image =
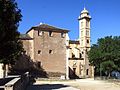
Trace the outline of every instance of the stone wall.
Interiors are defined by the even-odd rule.
[[[26,88],[30,81],[29,77],[29,73],[28,72],[24,74],[25,75],[14,77],[15,78],[11,77],[13,78],[10,77],[9,79],[9,77],[3,80],[6,84],[5,84],[1,86],[0,85],[0,90],[26,90]],[[9,80],[9,81],[8,82],[8,80]]]
[[[38,34],[38,30],[35,30],[34,33],[34,53],[35,61],[40,62],[41,67],[47,72],[54,72],[65,73],[66,71],[66,44],[65,46],[66,40],[65,42],[66,38],[65,40],[66,37],[62,38],[64,37],[61,37],[61,33],[59,32],[52,32],[52,36],[49,36],[49,31],[42,31],[44,32],[43,35],[39,36]]]

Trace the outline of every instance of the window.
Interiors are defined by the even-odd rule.
[[[81,31],[81,36],[83,36],[83,31]]]
[[[86,27],[88,27],[89,23],[90,22],[86,21]]]
[[[87,43],[89,43],[89,40],[87,40]]]
[[[53,54],[53,50],[49,50],[49,54]]]
[[[89,31],[86,31],[86,35],[89,36]]]
[[[75,54],[72,53],[72,58],[75,58]]]
[[[38,54],[41,54],[41,50],[38,50]]]
[[[89,69],[86,70],[86,75],[88,75],[89,71]]]
[[[41,68],[41,62],[37,62],[38,69],[39,68]]]
[[[53,32],[51,31],[49,31],[49,36],[52,37],[53,36]]]
[[[81,22],[81,27],[83,27],[83,22]]]
[[[83,40],[81,40],[81,46],[83,46]]]
[[[44,32],[39,30],[38,31],[38,36],[42,36]]]
[[[83,54],[84,54],[83,50],[82,53]]]
[[[62,32],[61,35],[62,39],[63,38],[65,37],[65,33]]]
[[[80,52],[79,57],[80,58],[82,58],[82,54]]]

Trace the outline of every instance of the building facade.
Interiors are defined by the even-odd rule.
[[[63,29],[62,29],[45,24],[41,24],[39,25],[31,28],[31,29],[27,31],[25,37],[24,34],[21,38],[22,43],[23,41],[23,45],[25,52],[25,54],[31,58],[28,59],[34,63],[36,63],[37,67],[37,68],[41,68],[46,72],[49,77],[49,75],[52,76],[59,76],[59,77],[64,75],[65,77],[66,75],[66,60],[67,56],[66,53],[67,49],[66,47],[68,43],[68,32],[70,31]],[[28,68],[24,65],[22,65],[26,67],[24,68]],[[23,59],[22,59],[20,60],[25,60]],[[17,67],[19,66],[18,64]],[[28,61],[27,59],[26,61]],[[29,66],[28,64],[27,66]]]
[[[79,23],[79,30],[80,34],[79,35],[79,39],[75,41],[76,40],[69,40],[68,33],[70,31],[63,29],[62,29],[45,24],[41,24],[37,26],[33,27],[29,30],[27,31],[25,35],[20,38],[23,43],[23,46],[25,51],[24,55],[25,53],[33,63],[34,62],[37,63],[37,67],[42,67],[47,73],[49,75],[65,76],[67,78],[65,79],[74,78],[80,78],[93,77],[93,68],[89,64],[87,53],[90,49],[90,22],[91,18],[88,11],[84,8],[84,9],[81,13],[78,19]],[[26,67],[31,66],[28,62],[28,65],[24,67]],[[22,60],[24,60],[23,58]],[[19,66],[18,64],[17,66]]]

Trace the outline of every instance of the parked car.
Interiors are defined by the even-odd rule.
[[[116,79],[120,79],[120,72],[118,71],[112,71],[111,76]]]

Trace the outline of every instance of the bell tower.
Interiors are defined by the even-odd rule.
[[[90,24],[91,16],[90,16],[88,11],[87,11],[85,7],[84,10],[82,10],[80,15],[78,19],[79,23],[79,34],[80,48],[83,60],[83,63],[82,63],[84,67],[83,68],[83,73],[84,77],[85,77],[89,76],[87,77],[91,76],[89,75],[90,71],[90,69],[88,57],[87,53],[90,49]]]
[[[83,9],[78,19],[79,21],[79,34],[80,44],[81,48],[87,48],[85,49],[90,48],[90,24],[91,16],[90,16],[88,11],[86,9],[85,7],[84,10]]]

